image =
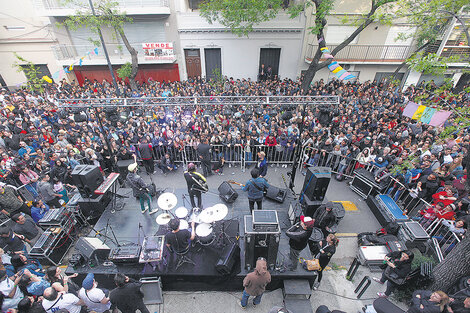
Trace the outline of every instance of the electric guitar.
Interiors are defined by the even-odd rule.
[[[227,183],[233,184],[237,185],[241,187],[244,187],[245,185],[240,183],[233,180],[228,180]]]

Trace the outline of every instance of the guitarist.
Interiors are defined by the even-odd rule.
[[[194,163],[188,163],[188,170],[184,172],[184,176],[187,183],[188,191],[192,207],[202,209],[202,196],[201,192],[204,192],[208,190],[207,185],[206,178],[201,174],[196,171],[196,167]],[[196,207],[195,198],[197,198],[197,205]]]
[[[243,191],[248,191],[248,195],[250,211],[252,213],[254,209],[254,205],[256,201],[258,211],[262,209],[262,202],[264,194],[264,190],[270,187],[265,178],[259,176],[259,171],[257,168],[253,168],[250,173],[252,177],[242,188]]]

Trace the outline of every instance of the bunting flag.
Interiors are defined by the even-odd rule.
[[[422,105],[417,104],[411,101],[409,101],[403,111],[403,115],[410,118],[421,121],[423,123],[428,124],[432,126],[438,126],[436,127],[442,126],[452,113],[451,111],[447,111],[439,110]]]
[[[84,57],[83,57],[79,59],[79,66],[82,66],[83,60]]]
[[[52,79],[58,79],[59,77],[59,72],[58,71],[53,74],[52,75]]]
[[[70,64],[69,71],[72,71],[74,66],[74,64],[72,64],[71,66]]]
[[[98,48],[95,48],[94,51],[95,55],[98,55]]]
[[[65,68],[64,69],[65,74],[66,73],[70,73],[70,72],[67,67]]]
[[[53,82],[52,79],[47,76],[43,76],[42,79],[49,83],[52,83]]]
[[[340,80],[346,80],[350,79],[355,78],[355,76],[345,70],[335,61],[333,61],[328,67],[331,72],[334,73],[336,77]],[[334,59],[334,56],[332,55],[327,47],[323,47],[319,49],[323,52],[323,57],[327,59]]]

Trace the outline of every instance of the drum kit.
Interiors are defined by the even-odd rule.
[[[177,197],[172,193],[166,192],[159,196],[157,203],[160,208],[166,212],[164,212],[157,216],[156,221],[158,225],[167,225],[172,218],[178,218],[180,221],[180,229],[191,229],[190,223],[195,222],[197,225],[195,229],[197,240],[202,246],[206,246],[210,245],[215,241],[216,237],[214,230],[214,223],[223,220],[228,214],[228,207],[224,204],[220,203],[202,210],[196,208],[190,210],[183,206],[177,207],[174,212],[170,212],[177,206]]]

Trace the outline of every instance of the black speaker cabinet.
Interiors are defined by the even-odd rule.
[[[389,223],[392,221],[390,217],[384,210],[377,201],[375,197],[371,195],[370,195],[366,198],[366,202],[372,212],[382,227],[384,227]]]
[[[99,195],[95,198],[85,198],[81,196],[78,201],[78,204],[82,213],[85,217],[90,219],[99,218],[104,211],[108,205],[111,199],[110,193],[109,191],[102,195]]]
[[[74,169],[71,174],[73,182],[77,187],[81,195],[85,198],[92,197],[96,197],[94,192],[100,185],[104,180],[104,179],[100,171],[98,166],[94,165],[77,165]]]
[[[305,216],[313,217],[313,215],[317,209],[321,206],[323,202],[321,201],[313,201],[309,199],[310,198],[304,196],[302,199],[301,204],[303,208],[303,212]]]
[[[75,246],[76,251],[78,251],[87,261],[96,255],[97,258],[102,260],[107,258],[111,249],[98,238],[90,237],[80,237],[77,242]]]
[[[224,248],[220,257],[216,264],[216,270],[221,274],[225,275],[229,275],[232,271],[233,268],[236,263],[240,258],[240,250],[239,246],[235,243],[231,243],[233,244],[228,245]]]
[[[285,189],[281,189],[277,187],[270,185],[269,186],[266,192],[266,198],[273,200],[280,203],[283,203],[287,194],[287,190]]]
[[[313,201],[322,201],[325,197],[331,177],[331,168],[327,167],[308,167],[303,186],[302,191],[303,196],[308,198]]]
[[[133,159],[129,159],[131,160],[119,160],[117,161],[117,165],[120,175],[120,179],[124,181],[126,179],[128,172],[128,166],[131,164],[135,163],[135,160]]]
[[[245,269],[250,270],[256,267],[256,262],[259,257],[262,257],[266,259],[268,268],[272,270],[275,268],[279,246],[280,236],[280,231],[266,232],[257,232],[253,230],[252,217],[253,216],[249,215],[245,217],[245,228],[244,247],[245,257],[244,259]]]
[[[238,194],[228,182],[224,181],[218,188],[219,195],[221,199],[228,203],[232,203],[238,198]]]

